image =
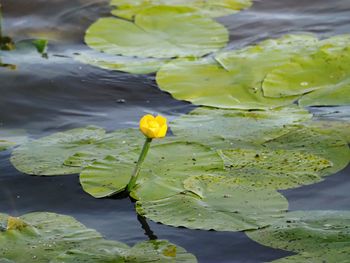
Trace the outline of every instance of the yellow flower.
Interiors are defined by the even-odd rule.
[[[141,131],[146,137],[151,138],[160,138],[165,137],[167,130],[167,119],[164,117],[159,115],[155,117],[149,114],[148,114],[141,118],[140,123],[140,129]]]

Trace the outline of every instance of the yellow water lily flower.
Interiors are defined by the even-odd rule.
[[[167,123],[167,119],[164,117],[159,115],[155,117],[152,115],[148,114],[144,116],[143,116],[140,121],[140,129],[143,134],[147,137],[152,139],[155,138],[162,138],[166,136],[167,130],[168,128]]]

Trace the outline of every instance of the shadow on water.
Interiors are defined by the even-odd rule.
[[[15,41],[31,38],[47,38],[50,42],[48,59],[32,55],[15,58],[6,57],[9,63],[15,63],[19,68],[15,71],[0,67],[0,125],[5,128],[19,128],[27,130],[31,136],[38,137],[57,131],[91,124],[101,126],[110,130],[136,125],[140,116],[147,112],[158,112],[172,118],[193,108],[189,103],[176,101],[168,94],[161,92],[156,86],[153,75],[133,75],[124,73],[107,71],[78,63],[72,59],[74,53],[86,48],[83,43],[84,30],[99,17],[109,15],[108,1],[86,0],[35,0],[31,1],[9,0],[2,0],[4,11],[4,27],[6,35],[12,36]],[[49,211],[72,215],[88,226],[96,229],[107,237],[131,244],[149,238],[167,239],[185,248],[196,255],[200,262],[260,262],[269,261],[287,255],[287,252],[280,251],[261,246],[250,240],[242,233],[203,231],[173,228],[144,220],[136,215],[133,203],[127,199],[94,199],[82,191],[77,176],[35,177],[22,174],[15,170],[9,162],[9,152],[1,152],[0,157],[0,211],[16,215],[36,211]],[[349,32],[350,16],[350,2],[346,0],[311,0],[307,1],[295,0],[257,0],[252,8],[238,14],[219,19],[230,29],[231,42],[227,49],[238,48],[271,37],[276,37],[283,34],[307,31],[315,33],[322,37]],[[320,183],[284,192],[290,202],[290,210],[308,209],[350,209],[350,167]]]

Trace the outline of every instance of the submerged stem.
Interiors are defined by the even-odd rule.
[[[127,187],[127,191],[130,192],[134,187],[136,183],[139,176],[140,171],[143,163],[150,147],[151,141],[152,143],[152,138],[146,138],[144,145],[135,168],[130,180]]]

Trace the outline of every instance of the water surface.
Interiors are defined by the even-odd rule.
[[[30,137],[40,137],[54,132],[93,124],[104,127],[108,130],[136,126],[140,117],[146,113],[160,113],[171,119],[194,108],[190,103],[173,100],[170,95],[160,91],[155,83],[154,75],[135,75],[118,72],[112,72],[81,64],[73,60],[73,55],[87,48],[83,42],[84,30],[99,17],[109,15],[108,1],[84,0],[30,0],[1,0],[4,11],[4,28],[7,35],[11,35],[16,41],[24,39],[41,37],[50,40],[48,59],[35,55],[24,56],[13,61],[19,66],[15,72],[0,67],[0,124],[2,129],[25,129]],[[95,199],[83,192],[79,184],[78,176],[63,176],[48,178],[32,177],[16,171],[9,162],[9,152],[1,152],[0,157],[0,212],[16,215],[37,211],[48,211],[72,215],[89,227],[97,229],[108,238],[125,242],[131,245],[139,241],[156,237],[168,240],[183,247],[197,256],[200,262],[265,262],[290,254],[262,246],[250,240],[242,233],[203,231],[175,228],[149,222],[150,231],[142,220],[138,220],[132,202],[128,199]],[[227,49],[236,49],[268,38],[277,37],[289,33],[312,32],[323,38],[338,34],[350,33],[350,0],[261,0],[254,3],[253,7],[245,11],[218,20],[230,29],[230,43]],[[338,209],[343,210],[350,210],[350,166],[348,168],[320,183],[282,192],[290,201],[290,210]]]

